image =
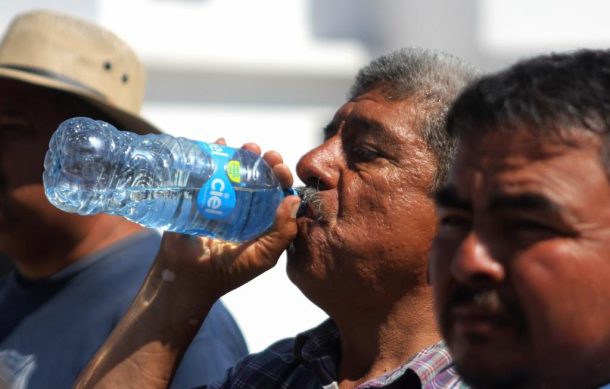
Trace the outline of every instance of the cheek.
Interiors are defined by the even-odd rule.
[[[561,355],[578,355],[580,351],[590,347],[596,348],[596,344],[607,344],[610,340],[610,318],[606,315],[599,315],[598,312],[609,312],[610,306],[607,296],[610,296],[610,265],[607,260],[581,243],[573,242],[540,244],[526,252],[513,261],[511,268],[511,282],[519,300],[527,316],[532,341],[538,344],[538,350],[548,353],[550,349]]]
[[[289,277],[291,272],[300,273],[300,272],[309,273],[320,273],[325,265],[325,258],[330,257],[333,248],[330,244],[329,232],[327,228],[323,228],[311,222],[302,220],[297,221],[298,227],[298,234],[292,244],[294,248],[288,251],[288,263]]]
[[[369,241],[373,237],[381,240],[386,235],[393,217],[399,217],[399,215],[393,216],[395,209],[401,210],[389,198],[388,188],[378,185],[369,177],[361,177],[355,174],[351,176],[344,174],[344,183],[337,192],[336,213],[336,219],[329,231],[329,237],[335,240],[347,240],[360,246],[359,242]]]
[[[379,249],[394,248],[403,250],[402,257],[427,256],[427,252],[436,228],[434,205],[427,192],[413,185],[406,177],[388,169],[379,169],[375,174],[369,173],[352,176],[348,186],[345,182],[339,202],[339,210],[337,228],[337,234],[349,240],[361,250],[371,251],[366,247],[375,246]]]
[[[354,219],[362,219],[373,216],[375,214],[377,218],[386,213],[390,202],[388,188],[383,185],[375,185],[375,182],[369,182],[363,181],[362,177],[358,177],[350,180],[346,179],[345,184],[339,191],[339,208],[344,210],[344,217]]]
[[[24,236],[33,237],[34,235],[38,236],[40,231],[47,231],[49,227],[48,224],[59,217],[63,216],[63,212],[51,205],[46,198],[42,184],[30,184],[11,189],[3,196],[1,204],[5,219],[10,227],[14,236]]]
[[[429,259],[429,281],[432,287],[433,291],[435,312],[437,319],[440,318],[440,313],[446,302],[448,294],[448,289],[451,278],[451,263],[454,253],[453,248],[455,245],[451,242],[446,242],[441,238],[437,236],[432,243]]]
[[[35,184],[30,184],[22,185],[10,191],[9,198],[14,207],[17,212],[23,212],[27,214],[36,214],[40,212],[49,212],[56,209],[49,203],[44,194],[44,189],[42,183],[37,183]]]
[[[382,225],[403,230],[409,228],[419,231],[422,226],[433,230],[436,224],[434,214],[434,204],[425,191],[421,191],[410,184],[402,177],[395,175],[388,175],[383,169],[376,174],[367,174],[347,181],[340,192],[339,204],[340,208],[345,209],[343,216],[359,222]]]
[[[22,186],[26,186],[31,184],[42,183],[42,177],[44,169],[44,159],[46,152],[46,146],[38,144],[30,145],[26,144],[21,146],[17,145],[3,150],[0,155],[2,163],[2,172],[8,188],[18,188]]]

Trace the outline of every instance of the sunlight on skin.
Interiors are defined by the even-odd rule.
[[[163,281],[170,282],[174,281],[176,277],[175,273],[168,269],[164,269],[162,272],[162,277]]]

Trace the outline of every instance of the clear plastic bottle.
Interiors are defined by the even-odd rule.
[[[43,180],[46,196],[53,205],[65,211],[87,215],[102,212],[122,216],[144,226],[194,235],[204,235],[235,242],[246,241],[257,237],[272,225],[276,209],[285,194],[271,169],[261,157],[248,151],[162,134],[139,135],[125,131],[120,131],[108,123],[78,116],[63,122],[52,136],[45,159]]]

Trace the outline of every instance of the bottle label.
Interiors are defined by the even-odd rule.
[[[228,177],[232,182],[240,184],[241,180],[241,163],[236,160],[232,160],[227,163],[227,165],[226,172]]]
[[[240,161],[230,160],[236,151],[232,148],[214,144],[207,144],[199,141],[200,147],[209,155],[216,167],[213,174],[202,187],[197,197],[197,205],[199,212],[209,219],[213,220],[226,218],[234,209],[236,202],[236,198],[235,191],[231,182],[240,183]]]

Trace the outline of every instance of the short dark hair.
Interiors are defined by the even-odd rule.
[[[487,131],[510,131],[517,128],[523,128],[531,132],[554,134],[558,135],[571,128],[589,130],[602,136],[606,136],[610,127],[610,51],[583,49],[576,51],[543,55],[519,62],[506,70],[483,77],[465,89],[455,102],[447,117],[447,130],[453,135],[460,137],[480,134]]]
[[[437,169],[431,190],[436,189],[444,180],[449,169],[455,147],[455,141],[445,130],[445,118],[450,105],[465,85],[476,78],[477,72],[474,67],[463,60],[448,53],[418,48],[402,48],[380,56],[359,71],[350,90],[349,98],[353,99],[375,87],[383,87],[387,98],[399,100],[414,96],[421,105],[419,111],[423,113],[420,125],[421,133],[428,146],[437,158]]]

